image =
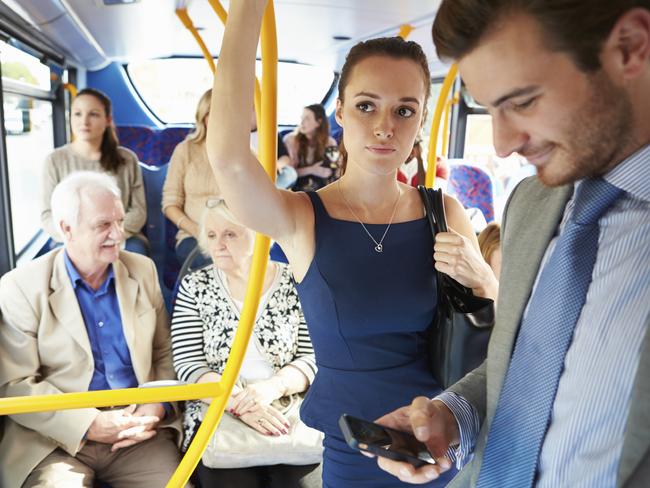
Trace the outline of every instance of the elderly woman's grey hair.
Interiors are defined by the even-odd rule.
[[[218,215],[232,223],[238,226],[242,226],[242,225],[231,212],[223,199],[208,199],[206,203],[206,207],[202,213],[199,223],[199,229],[198,244],[202,252],[205,256],[210,257],[209,244],[207,235],[208,231],[207,226],[208,217]]]
[[[61,238],[65,237],[61,234],[61,221],[69,225],[77,225],[79,222],[81,199],[81,191],[91,191],[94,193],[108,193],[114,195],[117,199],[121,198],[121,192],[115,181],[116,180],[107,174],[91,171],[78,171],[70,174],[57,184],[52,193],[51,198],[51,209],[54,225]]]

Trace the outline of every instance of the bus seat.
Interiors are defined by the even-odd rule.
[[[119,144],[133,151],[137,156],[139,161],[151,165],[159,164],[156,158],[155,149],[156,133],[151,128],[144,126],[119,126],[116,127]]]
[[[156,264],[162,292],[166,303],[170,303],[170,292],[171,288],[165,285],[164,275],[168,266],[167,264],[172,258],[175,262],[175,255],[172,247],[171,252],[168,247],[166,234],[169,226],[166,218],[161,211],[162,189],[166,176],[168,168],[168,164],[157,166],[140,163],[144,182],[147,211],[147,217],[144,232],[150,242],[151,258]]]
[[[158,164],[164,164],[169,162],[172,154],[176,146],[185,139],[188,134],[194,129],[190,126],[171,126],[163,129],[157,134],[157,156]]]
[[[480,209],[488,223],[494,220],[494,196],[492,179],[485,171],[475,166],[464,164],[455,164],[450,166],[450,172],[448,182],[447,190],[449,194],[456,197],[466,209],[473,207]]]

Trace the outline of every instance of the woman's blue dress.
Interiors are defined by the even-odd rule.
[[[441,392],[429,371],[426,355],[426,330],[433,317],[437,301],[432,257],[433,241],[425,218],[392,225],[383,242],[383,253],[375,252],[375,245],[359,223],[330,218],[317,193],[311,192],[309,196],[314,207],[316,248],[313,260],[304,278],[297,287],[315,351],[318,372],[302,406],[301,417],[306,424],[325,433],[323,471],[323,480],[325,488],[380,487],[410,486],[378,468],[375,461],[348,447],[338,426],[338,418],[344,413],[367,420],[373,420],[411,402],[414,397],[422,395],[432,397]],[[387,225],[365,225],[378,241]],[[448,472],[443,477],[425,486],[444,486],[456,473]]]

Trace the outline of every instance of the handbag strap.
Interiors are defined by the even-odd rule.
[[[423,202],[427,219],[435,244],[435,237],[438,232],[445,232],[448,230],[444,205],[444,196],[441,189],[435,189],[427,188],[422,185],[418,185],[417,189]],[[473,295],[472,290],[466,287],[447,275],[436,270],[438,285],[439,297],[443,283],[469,295]]]

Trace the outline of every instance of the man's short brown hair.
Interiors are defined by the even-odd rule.
[[[650,10],[650,0],[443,0],[433,24],[432,34],[439,58],[445,60],[458,60],[474,49],[483,37],[498,27],[502,21],[513,15],[520,14],[530,15],[540,24],[547,40],[549,49],[569,54],[578,68],[589,73],[600,68],[599,56],[603,43],[620,17],[630,9],[638,7]]]

